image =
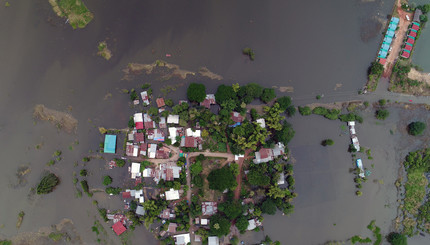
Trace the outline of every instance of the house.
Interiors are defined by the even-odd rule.
[[[128,133],[128,141],[134,141],[134,133],[130,133],[129,135]]]
[[[273,158],[275,158],[284,154],[285,147],[283,143],[279,142],[278,142],[272,150],[272,154]]]
[[[181,142],[180,146],[183,147],[187,147],[196,148],[197,146],[197,142],[196,138],[192,137],[183,137],[181,138]]]
[[[240,124],[244,119],[244,118],[240,113],[236,112],[235,113],[234,111],[230,113],[231,117],[231,118],[235,123],[239,123]]]
[[[212,236],[208,237],[208,245],[219,245],[219,238],[216,236]]]
[[[137,157],[139,153],[139,146],[137,145],[135,145],[131,143],[127,142],[126,145],[126,155],[132,157]]]
[[[138,205],[135,212],[137,215],[142,215],[142,217],[145,213],[145,211],[143,207],[144,206]]]
[[[141,92],[141,94],[142,100],[144,105],[149,105],[150,103],[147,91],[145,91]]]
[[[171,209],[167,208],[168,209],[163,210],[160,215],[159,217],[162,219],[172,219],[176,217],[177,216],[173,213],[171,213]]]
[[[127,199],[131,198],[131,193],[128,189],[128,192],[127,190],[123,192],[122,193],[122,197],[123,199]]]
[[[413,46],[409,44],[406,44],[404,47],[405,50],[412,51],[412,48]]]
[[[170,150],[169,148],[165,147],[162,147],[162,148],[156,151],[156,157],[154,158],[161,159],[168,159],[170,154]],[[165,149],[167,148],[167,150]]]
[[[417,31],[418,31],[420,27],[418,26],[420,25],[415,22],[413,22],[411,29]]]
[[[248,230],[253,230],[257,227],[262,225],[262,224],[259,220],[255,219],[251,219],[247,221],[249,222],[247,229]]]
[[[176,233],[177,224],[175,223],[170,223],[168,226],[168,232],[171,233]]]
[[[137,143],[144,143],[144,133],[135,133],[134,136],[134,142]]]
[[[189,243],[190,243],[191,239],[190,238],[190,234],[188,233],[184,234],[182,234],[173,236],[175,240],[175,245],[185,245]]]
[[[159,129],[151,129],[147,130],[147,136],[149,140],[152,140],[164,142],[164,138],[165,136],[164,132]]]
[[[157,107],[160,108],[166,105],[165,104],[164,98],[157,98],[156,101]]]
[[[255,152],[255,159],[252,161],[257,164],[270,161],[273,160],[273,153],[271,149],[267,148],[262,148],[257,152]]]
[[[412,37],[408,37],[406,42],[413,45],[415,41]]]
[[[266,127],[265,120],[264,118],[259,118],[261,119],[257,119],[256,122],[257,123],[259,124],[261,128],[265,128]]]
[[[167,123],[170,124],[179,124],[179,115],[168,115],[167,119]]]
[[[408,52],[408,50],[403,49],[403,51],[401,55],[401,57],[405,58],[409,58],[410,56],[410,52]]]
[[[143,115],[142,113],[135,113],[133,117],[136,129],[142,129],[144,128],[144,124]]]
[[[137,163],[133,162],[131,168],[131,178],[134,179],[137,177],[141,176],[140,171],[140,163]]]
[[[285,184],[285,176],[284,172],[281,172],[281,173],[277,182],[278,185],[282,185]]]
[[[160,117],[159,127],[162,128],[167,128],[166,119],[165,117]]]
[[[149,144],[148,151],[148,157],[151,158],[155,158],[157,149],[157,145],[155,144]]]
[[[177,132],[177,128],[173,127],[169,127],[168,129],[169,133],[169,139],[170,139],[172,144],[175,144],[176,142],[176,136],[178,136]]]
[[[206,215],[210,216],[216,213],[217,211],[217,203],[215,202],[202,202],[202,215]]]
[[[117,136],[115,135],[105,135],[104,149],[104,153],[110,153],[115,154],[116,152],[116,140]]]
[[[213,94],[207,94],[205,99],[199,104],[202,106],[207,107],[205,108],[210,109],[210,106],[216,104],[215,95]]]
[[[142,189],[140,190],[130,190],[131,195],[135,197],[134,198],[139,200],[140,203],[144,203],[144,194]]]
[[[165,192],[166,199],[167,201],[172,200],[178,200],[180,198],[179,193],[179,191],[178,190],[174,190],[172,187],[170,190]]]
[[[201,137],[201,130],[194,130],[194,132],[191,128],[187,128],[189,129],[186,129],[186,131],[185,135],[188,136],[193,137],[197,137],[195,138]]]
[[[408,37],[409,36],[416,38],[417,36],[417,32],[411,31],[408,33]]]
[[[203,227],[204,226],[208,225],[209,221],[208,219],[204,218],[203,217],[200,221],[200,223]]]
[[[151,177],[157,183],[162,179],[166,181],[174,181],[172,180],[177,179],[180,177],[180,173],[182,169],[181,167],[176,166],[176,164],[170,163],[162,163],[157,166],[158,167],[152,168],[146,168],[143,172],[143,177]]]
[[[123,224],[119,221],[115,223],[112,227],[113,231],[119,236],[120,235],[126,231],[126,229]]]
[[[147,143],[144,143],[140,144],[140,155],[146,156],[147,154]]]

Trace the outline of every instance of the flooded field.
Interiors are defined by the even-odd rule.
[[[301,103],[314,102],[315,94],[336,95],[352,95],[365,84],[366,70],[378,47],[381,23],[391,8],[393,1],[272,1],[219,1],[213,2],[191,1],[85,1],[86,5],[94,14],[94,20],[84,29],[75,31],[53,13],[47,0],[13,1],[10,7],[0,7],[0,45],[2,52],[0,59],[0,123],[1,187],[0,214],[0,238],[11,238],[21,233],[36,232],[41,228],[60,223],[65,218],[72,220],[74,229],[83,243],[92,244],[99,238],[107,244],[118,244],[119,240],[105,224],[106,235],[97,236],[91,229],[99,215],[91,199],[85,196],[78,198],[73,183],[73,173],[85,168],[89,171],[89,188],[103,188],[100,178],[108,172],[105,168],[108,159],[93,159],[85,164],[82,159],[95,153],[102,139],[97,127],[124,128],[133,109],[129,105],[128,95],[121,93],[121,89],[136,88],[147,82],[151,83],[157,96],[168,85],[176,87],[176,91],[166,96],[175,100],[185,98],[186,85],[191,82],[203,82],[212,93],[219,84],[257,82],[265,86],[292,87],[295,92],[288,94]],[[372,174],[363,189],[363,196],[356,198],[353,175],[348,172],[352,167],[351,156],[347,151],[349,138],[339,121],[330,121],[317,116],[303,117],[299,115],[290,119],[297,133],[290,146],[295,162],[296,186],[299,196],[295,201],[296,212],[289,217],[279,215],[266,217],[264,233],[286,244],[320,244],[328,240],[343,240],[355,235],[367,235],[366,225],[374,219],[384,232],[388,231],[396,214],[396,196],[394,184],[399,162],[409,150],[416,149],[422,142],[405,138],[404,125],[398,125],[400,119],[422,115],[418,113],[410,114],[398,109],[390,109],[391,115],[384,123],[373,119],[373,111],[365,112],[365,123],[356,127],[361,143],[372,150],[373,161],[362,159]],[[123,70],[130,63],[152,64],[156,59],[162,59],[183,69],[197,73],[183,79],[177,76],[165,80],[166,71],[133,77],[129,80],[123,80]],[[35,104],[42,104],[51,109],[71,114],[77,121],[76,133],[69,133],[47,122],[33,119],[33,111]],[[47,169],[60,177],[61,183],[53,193],[40,197],[29,194]],[[93,196],[102,208],[113,209],[121,208],[123,204],[119,198],[97,193]],[[131,238],[132,244],[158,244],[143,227],[139,227]],[[108,62],[97,55],[97,44],[105,39],[114,55]],[[247,45],[256,51],[256,60],[252,62],[240,53]],[[221,76],[222,81],[197,74],[201,66]],[[110,173],[116,185],[121,185],[126,168]],[[46,165],[56,150],[62,150],[61,160],[52,166]],[[336,145],[326,148],[320,146],[320,141],[328,137],[334,139]],[[15,226],[19,211],[27,213],[20,229]],[[17,171],[22,165],[31,171],[18,178]],[[261,239],[261,233],[246,239]]]

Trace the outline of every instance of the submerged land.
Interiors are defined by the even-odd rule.
[[[0,134],[5,140],[0,145],[4,162],[1,181],[5,198],[0,203],[5,212],[0,223],[0,242],[4,244],[136,244],[203,244],[428,244],[430,226],[428,192],[430,166],[428,145],[430,141],[427,73],[411,62],[413,47],[407,59],[406,43],[412,36],[416,47],[422,40],[411,34],[415,24],[420,32],[426,33],[427,6],[398,1],[393,4],[380,1],[360,1],[353,4],[339,1],[313,3],[317,10],[346,8],[334,18],[321,16],[325,25],[304,19],[302,25],[313,24],[312,39],[299,27],[286,27],[284,16],[296,17],[294,11],[306,7],[315,18],[321,15],[303,2],[273,3],[273,7],[250,1],[246,13],[224,11],[235,8],[219,3],[209,6],[199,1],[193,2],[193,7],[179,3],[121,2],[113,8],[111,3],[88,2],[89,11],[82,1],[59,0],[41,7],[39,3],[28,3],[38,11],[33,17],[19,1],[0,9],[2,19],[21,17],[21,21],[0,26],[8,35],[0,39],[7,47],[2,74],[0,106],[7,117],[0,118]],[[347,49],[337,42],[334,52],[321,37],[337,35],[323,26],[341,25],[350,38]],[[26,45],[13,31],[23,29],[22,22],[38,31],[22,32],[34,41]],[[375,48],[388,51],[386,63],[372,54]],[[15,58],[22,48],[27,56],[40,58],[37,62]],[[283,35],[285,29],[300,35],[299,41]],[[393,50],[384,45],[386,35],[392,35]],[[355,58],[349,62],[338,62],[346,52]],[[393,28],[392,17],[399,18],[399,28]],[[367,90],[362,88],[366,75],[370,75]],[[379,45],[376,40],[382,30],[384,35]],[[375,61],[366,73],[366,63]],[[188,15],[191,22],[184,20],[182,12]],[[414,18],[417,9],[423,12]],[[325,54],[321,61],[318,53]],[[294,63],[287,63],[294,56]]]

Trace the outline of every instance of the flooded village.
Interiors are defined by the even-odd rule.
[[[0,244],[333,244],[395,244],[401,242],[420,245],[429,243],[429,153],[428,72],[422,58],[428,33],[426,1],[300,1],[285,1],[269,4],[259,1],[237,2],[205,2],[127,1],[99,3],[92,1],[77,1],[68,6],[69,1],[49,1],[26,2],[5,1],[0,9],[3,54],[0,58],[0,108],[4,116],[0,117],[0,151],[2,156],[0,216]],[[311,18],[303,18],[296,9],[308,9]]]

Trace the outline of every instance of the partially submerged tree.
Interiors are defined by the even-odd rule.
[[[190,101],[195,102],[204,102],[202,101],[206,98],[206,94],[205,85],[197,83],[191,83],[188,88],[187,91],[187,96]]]

